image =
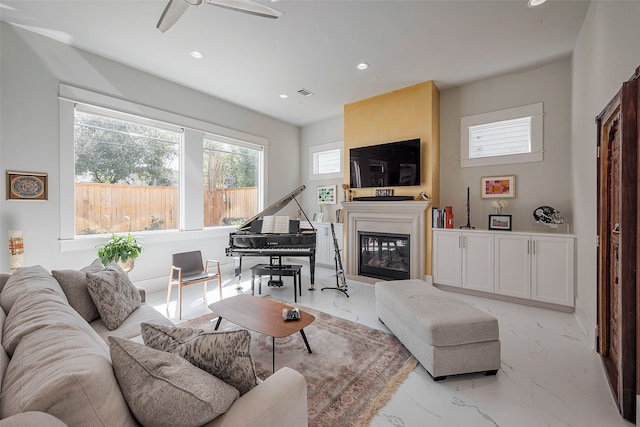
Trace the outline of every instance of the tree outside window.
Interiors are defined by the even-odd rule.
[[[182,138],[182,131],[144,119],[124,118],[118,113],[109,114],[87,108],[76,108],[74,127],[75,161],[75,195],[76,235],[101,234],[116,232],[174,229],[178,228],[179,198],[179,145]]]
[[[204,217],[205,227],[225,225],[238,225],[258,213],[258,193],[261,150],[241,144],[237,144],[223,141],[222,138],[205,137],[203,149],[204,203]]]

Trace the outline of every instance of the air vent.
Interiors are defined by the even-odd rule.
[[[298,93],[300,93],[302,95],[307,97],[312,96],[315,94],[307,89],[303,88],[299,90],[298,89]]]

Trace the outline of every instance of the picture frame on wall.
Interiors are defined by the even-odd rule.
[[[489,176],[481,178],[481,198],[485,199],[490,198],[515,198],[515,175],[507,175],[503,176]]]
[[[319,205],[328,204],[337,204],[337,185],[329,185],[327,186],[321,186],[317,187],[317,202]]]
[[[48,200],[48,174],[44,173],[10,171],[6,170],[6,200],[37,200],[44,201]]]
[[[488,229],[491,230],[512,231],[512,215],[496,214],[498,215],[489,215],[489,220]]]

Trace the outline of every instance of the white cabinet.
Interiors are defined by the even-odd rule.
[[[484,291],[493,291],[493,269],[487,267],[493,265],[493,235],[489,233],[472,233],[460,231],[448,231],[434,230],[433,237],[433,274],[435,283]]]
[[[531,237],[528,235],[512,234],[503,233],[505,234],[495,234],[495,273],[494,292],[498,294],[529,299],[531,296],[531,277],[530,268],[531,264],[530,249],[530,241]]]
[[[531,278],[532,282],[531,297],[534,300],[551,303],[574,306],[574,243],[573,239],[547,237],[532,237],[532,257]]]
[[[461,276],[462,266],[461,262],[462,256],[460,246],[460,233],[454,232],[446,232],[433,230],[433,282],[440,284],[454,286],[461,286]]]
[[[568,307],[574,307],[574,250],[575,238],[571,236],[554,236],[533,233],[480,231],[472,230],[439,229],[433,231],[433,283],[481,292],[490,295],[497,295],[542,303],[546,303]]]
[[[324,222],[312,222],[313,226],[316,230],[316,264],[335,266],[334,253],[334,244],[331,232],[330,223]],[[343,243],[343,224],[339,223],[334,223],[334,230],[339,247],[342,251]],[[345,264],[345,260],[343,255],[342,257],[343,267]]]

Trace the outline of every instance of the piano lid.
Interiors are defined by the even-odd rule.
[[[250,229],[252,222],[260,218],[260,217],[272,215],[274,214],[286,206],[291,200],[295,200],[308,222],[311,223],[308,219],[305,212],[302,209],[295,198],[299,194],[306,189],[306,185],[301,185],[290,193],[279,200],[254,216],[238,227],[238,230],[246,230]]]

